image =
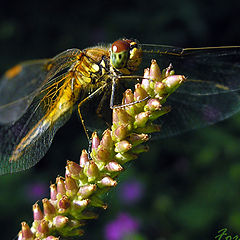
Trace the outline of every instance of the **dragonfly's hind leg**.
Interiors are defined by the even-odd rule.
[[[100,87],[88,96],[81,101],[78,105],[78,112],[83,128],[86,135],[89,143],[91,143],[91,140],[88,134],[86,126],[85,126],[83,118],[81,112],[81,108],[82,104],[83,104],[89,100],[91,99],[102,91],[106,86],[106,84],[104,84],[104,85]]]

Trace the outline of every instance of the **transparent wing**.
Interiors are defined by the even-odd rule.
[[[70,67],[77,58],[81,52],[80,50],[76,49],[70,49],[58,55],[52,59],[47,59],[31,61],[27,61],[19,64],[14,67],[6,72],[0,81],[0,124],[6,124],[18,120],[26,111],[32,102],[35,96],[44,88],[51,85],[51,79],[61,72]]]
[[[187,80],[177,91],[170,96],[167,102],[172,108],[171,112],[159,120],[159,123],[163,125],[158,137],[162,138],[178,134],[193,129],[198,128],[215,123],[231,116],[240,110],[240,105],[240,47],[236,46],[207,48],[188,48],[184,49],[166,46],[148,45],[143,45],[144,57],[143,64],[147,66],[147,62],[149,63],[152,58],[156,59],[159,65],[163,68],[167,67],[171,62],[176,74],[186,75]]]
[[[46,78],[47,72],[45,66],[49,60],[40,60],[38,61],[34,61],[24,62],[18,65],[7,71],[0,81],[0,124],[5,124],[9,122],[13,122],[20,118],[26,110],[31,103],[38,90],[43,83]]]
[[[11,123],[0,126],[0,175],[3,174],[19,171],[32,167],[34,165],[45,155],[51,144],[56,131],[71,117],[72,108],[69,108],[69,111],[62,114],[52,125],[51,121],[45,128],[43,122],[47,114],[54,104],[63,86],[72,79],[72,75],[67,71],[81,54],[81,51],[75,49],[59,55],[47,63],[48,65],[46,79],[43,79],[41,87],[36,91],[31,92],[33,95],[32,99],[27,95],[31,101],[26,110],[21,109],[21,117],[12,124]],[[24,149],[14,161],[10,160],[13,153],[23,138],[35,128],[39,129],[40,133],[38,137],[28,143],[27,147]],[[17,99],[17,102],[24,100],[22,96]]]

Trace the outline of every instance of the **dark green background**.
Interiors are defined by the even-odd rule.
[[[121,183],[134,178],[143,183],[145,187],[144,195],[140,202],[131,206],[127,206],[120,202],[117,193],[117,189],[111,192],[107,198],[109,205],[108,210],[101,213],[99,220],[89,224],[84,239],[104,239],[103,229],[106,224],[117,216],[118,212],[124,211],[139,219],[141,226],[139,234],[143,239],[194,240],[213,239],[217,235],[217,231],[225,227],[232,236],[240,233],[240,147],[240,115],[214,126],[189,133],[170,139],[154,142],[149,153],[143,155],[135,162],[131,164],[121,178]],[[124,37],[136,38],[143,43],[155,43],[188,47],[231,45],[240,45],[240,31],[239,27],[240,19],[240,2],[235,0],[221,1],[206,0],[202,1],[183,0],[157,1],[62,1],[5,1],[1,3],[0,12],[0,73],[22,60],[51,57],[68,48],[76,47],[81,49],[105,42],[109,43],[119,38]],[[19,230],[21,220],[32,221],[32,213],[31,206],[36,200],[28,198],[27,191],[29,184],[41,183],[48,184],[53,181],[58,174],[63,174],[66,159],[78,161],[80,150],[87,147],[87,142],[75,113],[72,120],[59,130],[49,151],[39,164],[30,170],[16,174],[0,177],[0,239],[13,239]]]

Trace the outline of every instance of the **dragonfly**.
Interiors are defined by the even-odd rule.
[[[96,111],[104,113],[106,109],[112,109],[115,105],[114,101],[118,93],[117,88],[119,84],[138,80],[152,59],[156,59],[160,65],[166,67],[171,63],[178,74],[184,75],[187,80],[176,92],[169,97],[167,103],[171,106],[172,110],[157,121],[162,125],[162,129],[156,138],[163,138],[173,136],[193,129],[210,125],[229,117],[238,112],[240,108],[240,46],[209,47],[195,48],[182,48],[170,46],[150,44],[140,44],[137,40],[119,39],[113,43],[87,48],[83,50],[75,49],[66,50],[53,58],[23,62],[6,71],[0,82],[0,175],[24,170],[33,166],[45,155],[53,140],[56,131],[70,119],[73,111],[77,108],[81,120],[84,121],[81,112],[81,108],[96,98],[101,96]],[[84,129],[87,135],[87,130],[84,123]]]

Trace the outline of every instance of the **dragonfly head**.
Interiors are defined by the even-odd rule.
[[[134,41],[126,39],[121,39],[123,40],[118,40],[113,43],[110,49],[110,62],[113,67],[118,70],[124,74],[129,74],[137,70],[141,62],[142,56],[142,52],[137,43]]]

